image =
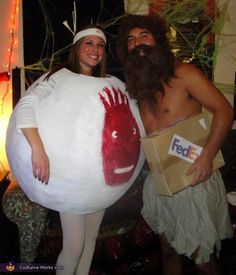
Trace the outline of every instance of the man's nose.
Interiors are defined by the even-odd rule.
[[[134,42],[134,47],[138,46],[142,44],[142,39],[141,39],[138,37],[137,37]]]

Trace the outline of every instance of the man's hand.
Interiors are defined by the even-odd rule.
[[[212,166],[212,160],[208,159],[202,155],[200,155],[191,166],[188,170],[186,174],[188,176],[194,174],[194,176],[193,180],[191,184],[193,186],[200,183],[205,181],[211,176],[213,167]]]

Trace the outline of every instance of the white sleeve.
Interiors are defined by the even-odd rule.
[[[55,80],[53,76],[53,74],[48,80],[44,78],[47,76],[45,75],[41,76],[36,82],[32,84],[26,92],[25,96],[22,97],[17,104],[14,111],[15,112],[16,122],[16,127],[18,132],[21,132],[22,127],[23,128],[37,128],[37,120],[36,115],[39,102],[50,95],[52,92],[53,88],[55,85]]]

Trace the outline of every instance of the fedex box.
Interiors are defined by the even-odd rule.
[[[187,171],[196,158],[200,155],[209,134],[211,122],[210,116],[205,112],[198,115],[174,124],[172,127],[156,132],[141,139],[141,141],[146,157],[147,161],[155,183],[157,191],[160,194],[171,196],[175,193],[190,185],[193,179],[194,175],[186,176]],[[219,151],[213,161],[213,170],[225,165],[221,152]]]

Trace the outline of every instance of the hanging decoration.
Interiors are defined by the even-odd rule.
[[[63,22],[63,26],[64,24],[65,26],[73,35],[74,36],[76,32],[77,26],[77,17],[76,4],[74,0],[73,4],[73,8],[74,8],[72,12],[72,19],[73,25],[73,29],[70,27],[67,20]]]

